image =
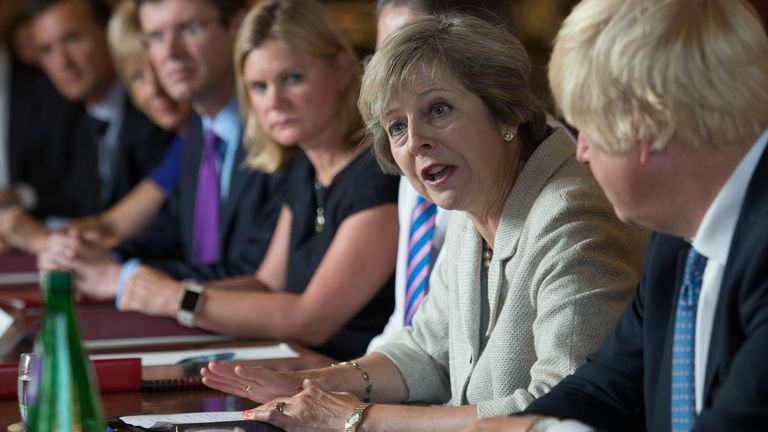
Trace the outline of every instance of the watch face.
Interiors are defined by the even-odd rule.
[[[195,292],[187,290],[185,292],[181,302],[180,307],[183,310],[190,311],[194,311],[200,296],[200,293]]]
[[[362,417],[361,413],[355,412],[354,412],[348,416],[346,420],[347,425],[349,426],[356,425],[360,421]]]

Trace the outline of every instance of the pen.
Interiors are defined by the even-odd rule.
[[[178,364],[204,363],[212,361],[216,361],[229,360],[233,359],[235,355],[234,352],[224,352],[208,355],[185,358],[179,361]]]

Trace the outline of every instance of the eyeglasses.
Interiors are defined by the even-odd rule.
[[[183,22],[174,26],[169,29],[161,29],[145,33],[143,38],[144,43],[148,50],[157,50],[164,46],[170,34],[175,38],[185,43],[190,43],[199,39],[207,32],[211,25],[218,18],[207,18],[209,19],[193,20]]]

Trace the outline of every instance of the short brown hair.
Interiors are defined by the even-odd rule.
[[[422,13],[426,15],[437,15],[451,13],[461,13],[482,19],[494,25],[506,28],[511,34],[515,35],[516,31],[511,6],[509,0],[378,0],[376,12],[379,16],[385,7],[406,7]]]
[[[218,11],[220,19],[222,25],[228,26],[237,15],[240,12],[247,9],[248,3],[246,0],[204,0],[205,2]],[[138,7],[140,8],[143,3],[159,3],[164,0],[134,0]]]
[[[406,25],[390,35],[374,56],[364,73],[358,106],[368,129],[373,138],[376,156],[383,170],[395,174],[400,172],[390,150],[388,137],[379,120],[381,113],[390,100],[425,75],[435,77],[453,77],[465,88],[480,98],[498,122],[518,125],[518,135],[521,146],[520,159],[523,163],[546,136],[546,119],[541,104],[532,93],[528,83],[531,67],[530,61],[521,43],[509,33],[475,17],[457,14],[429,16]]]

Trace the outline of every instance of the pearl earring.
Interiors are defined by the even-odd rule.
[[[508,129],[504,132],[503,138],[505,142],[511,142],[514,138],[514,133]]]

